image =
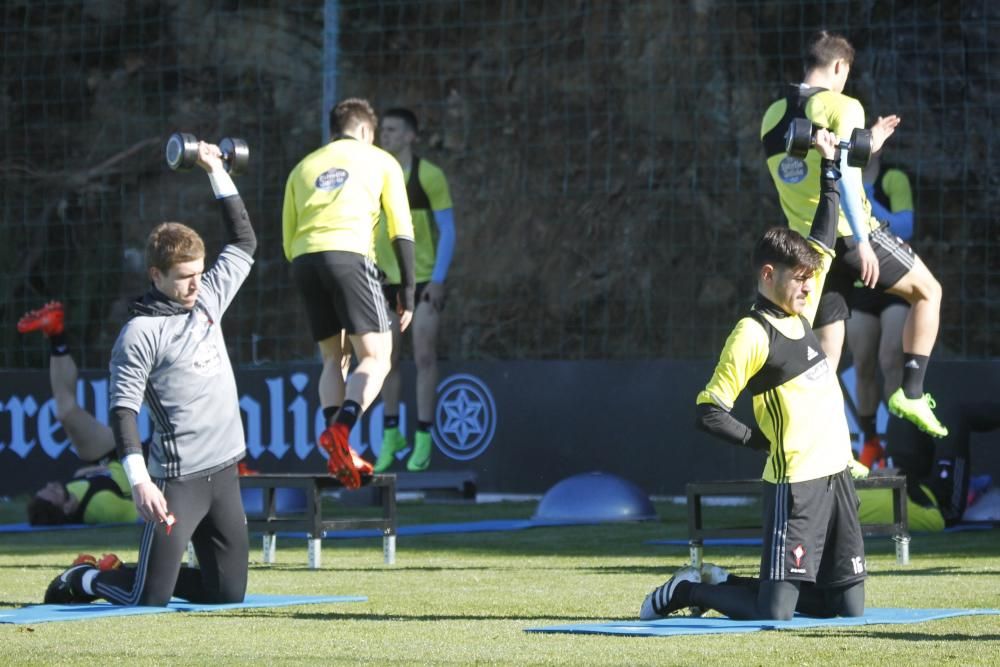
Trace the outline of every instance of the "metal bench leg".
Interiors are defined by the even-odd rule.
[[[262,559],[264,564],[272,564],[275,562],[276,550],[276,535],[265,533],[262,538]]]
[[[384,564],[389,565],[395,565],[396,545],[396,534],[386,535],[383,538],[383,544]]]
[[[898,565],[909,565],[910,561],[909,547],[910,545],[910,537],[907,535],[896,535],[892,537],[895,543],[896,561]]]
[[[321,538],[316,538],[311,535],[307,536],[308,546],[308,564],[310,569],[319,569],[322,565],[321,546],[322,542]]]
[[[689,540],[689,549],[691,564],[694,567],[700,570],[703,563],[703,544],[702,540],[697,539]]]

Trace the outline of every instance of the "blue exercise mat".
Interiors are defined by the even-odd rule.
[[[721,617],[699,618],[678,616],[654,621],[615,622],[575,624],[533,628],[527,628],[525,632],[645,636],[664,636],[729,633],[745,633],[766,630],[781,630],[885,624],[908,624],[968,615],[1000,615],[1000,609],[939,609],[869,608],[863,617],[822,619],[798,616],[788,621],[739,621]]]
[[[367,601],[367,596],[308,596],[248,594],[242,603],[216,604],[197,604],[179,600],[173,600],[165,607],[130,607],[115,605],[104,602],[96,602],[88,604],[66,605],[46,604],[29,606],[16,609],[0,609],[0,623],[23,624],[35,624],[47,622],[68,621],[118,616],[184,612],[208,612],[247,608],[259,608],[301,605]]]

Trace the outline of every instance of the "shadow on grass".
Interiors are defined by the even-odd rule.
[[[515,614],[394,614],[347,612],[292,612],[280,613],[283,619],[310,621],[347,620],[385,622],[485,621],[538,622],[621,622],[636,621],[635,617],[619,617],[576,615],[563,616],[548,614],[533,615]],[[242,618],[253,617],[273,620],[277,614],[251,609],[245,611],[209,612],[216,617],[235,617]]]
[[[894,569],[888,570],[879,570],[873,573],[873,576],[882,577],[907,577],[938,576],[943,575],[965,577],[980,577],[992,575],[1000,575],[1000,570],[980,570],[970,571],[957,566],[918,568],[914,568],[912,564],[908,566],[899,566]]]
[[[940,642],[955,641],[960,642],[977,641],[1000,641],[1000,634],[986,634],[982,635],[961,633],[936,634],[920,632],[910,630],[898,632],[884,631],[872,631],[873,626],[856,626],[854,632],[844,630],[802,631],[797,634],[826,638],[856,638],[861,634],[870,639],[876,639],[909,642]],[[956,617],[952,619],[937,619],[940,620],[956,620],[962,617]]]
[[[325,570],[333,570],[339,573],[363,573],[370,576],[380,574],[392,575],[402,573],[461,572],[494,572],[503,571],[518,572],[523,570],[523,565],[515,564],[504,566],[491,563],[480,566],[414,566],[396,565],[370,568],[360,567],[342,567],[334,565],[320,570],[312,570],[307,565],[277,564],[268,565],[251,563],[250,570],[257,572],[266,572],[270,571],[286,573],[305,572],[321,572]],[[676,568],[669,565],[601,566],[560,564],[549,567],[532,563],[531,571],[569,572],[605,575],[641,575],[670,576]]]

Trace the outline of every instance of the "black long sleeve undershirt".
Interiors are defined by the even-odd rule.
[[[752,429],[732,416],[728,411],[714,404],[705,403],[697,405],[697,414],[696,427],[731,444],[742,446],[761,451],[767,451],[771,448],[769,442],[758,429]]]
[[[137,454],[142,455],[142,446],[137,423],[137,414],[134,410],[124,407],[114,407],[110,412],[109,424],[113,435],[117,454],[120,461],[128,454]]]
[[[829,249],[833,249],[835,244],[840,212],[840,192],[837,184],[841,175],[834,160],[821,159],[820,168],[820,199],[813,220],[810,231],[809,238]]]
[[[223,217],[227,233],[226,244],[238,247],[252,257],[257,247],[257,240],[242,198],[238,194],[219,199],[222,209]]]

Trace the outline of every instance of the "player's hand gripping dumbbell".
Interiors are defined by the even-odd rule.
[[[812,122],[806,118],[797,118],[792,120],[785,138],[786,153],[790,156],[803,159],[815,144],[815,139]],[[868,165],[872,154],[872,134],[870,130],[857,128],[851,133],[851,141],[839,141],[840,149],[848,151],[847,160],[848,166],[862,168]]]
[[[179,171],[189,170],[196,165],[198,154],[198,140],[193,134],[177,132],[170,136],[165,147],[165,156],[167,164],[172,170]],[[225,137],[218,144],[226,171],[233,175],[245,173],[249,160],[249,149],[245,140],[239,138]]]

